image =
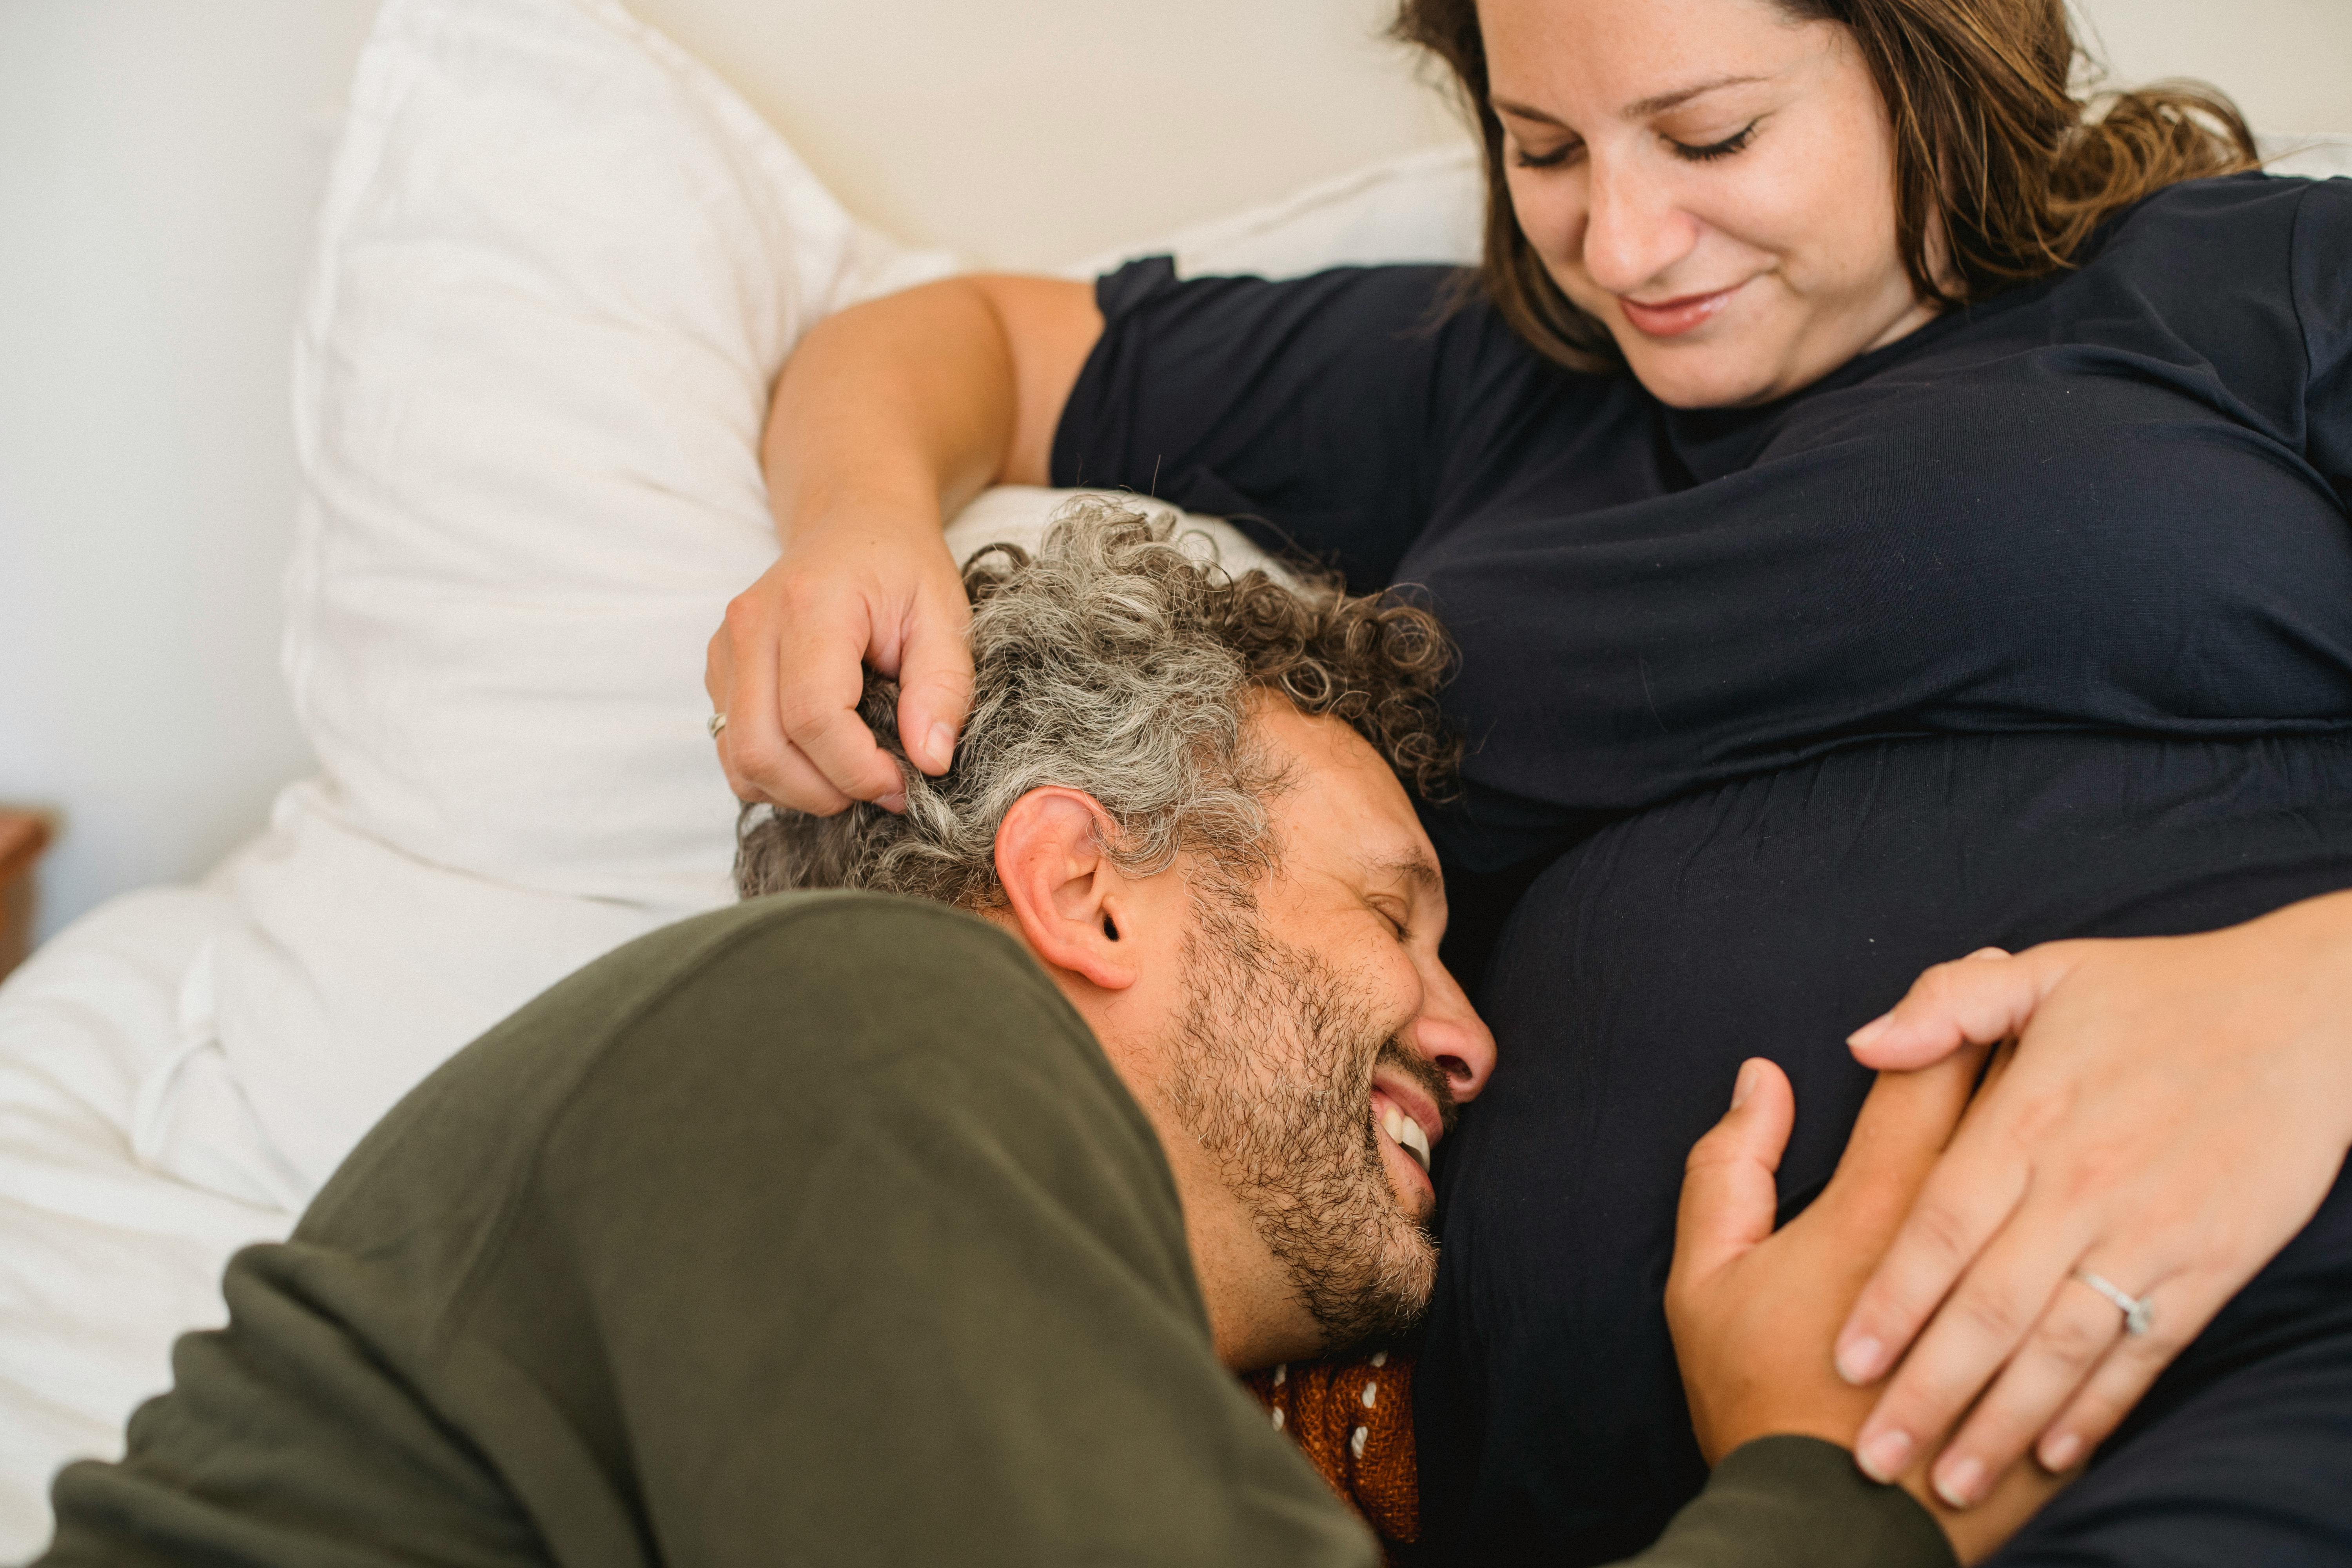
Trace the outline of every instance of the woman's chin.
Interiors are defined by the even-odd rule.
[[[1744,406],[1767,402],[1792,389],[1775,373],[1778,367],[1761,362],[1761,356],[1741,352],[1738,344],[1682,340],[1665,344],[1629,330],[1616,333],[1619,346],[1633,374],[1659,403],[1679,409]]]

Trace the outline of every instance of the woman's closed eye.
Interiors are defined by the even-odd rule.
[[[1514,142],[1512,149],[1512,161],[1518,167],[1539,170],[1559,168],[1566,165],[1584,148],[1581,140],[1570,140],[1553,150],[1538,153]]]
[[[1676,157],[1694,163],[1703,163],[1730,156],[1742,151],[1750,143],[1760,122],[1752,121],[1732,135],[1710,143],[1692,144],[1666,137],[1667,144]]]

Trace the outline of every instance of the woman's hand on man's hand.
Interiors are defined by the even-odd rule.
[[[1928,971],[1896,1008],[1853,1037],[1856,1057],[1875,1068],[1917,1068],[1969,1045],[2017,1039],[2016,1063],[1986,1094],[1938,1163],[1838,1337],[1838,1367],[1857,1386],[1893,1374],[1859,1436],[1857,1455],[1874,1476],[1911,1470],[1966,1414],[1932,1470],[1937,1491],[1953,1502],[1970,1503],[2032,1447],[2045,1468],[2071,1468],[2105,1437],[2161,1371],[2310,1218],[2337,1176],[2352,1137],[2352,894],[2309,900],[2243,926],[2191,937],[2055,942],[2012,956],[1993,950]],[[2124,1310],[2076,1276],[2093,1273],[2149,1307],[2146,1332],[2126,1333]]]
[[[1800,1216],[1775,1233],[1777,1167],[1794,1118],[1793,1093],[1780,1068],[1760,1058],[1744,1064],[1730,1112],[1693,1149],[1688,1163],[1665,1304],[1696,1434],[1710,1466],[1748,1440],[1776,1434],[1810,1435],[1850,1447],[1874,1397],[1839,1379],[1831,1361],[1832,1338],[1864,1279],[1883,1253],[1964,1113],[1983,1052],[1970,1048],[1923,1071],[1884,1075],[1871,1092],[1832,1180]],[[1958,1515],[1936,1503],[1922,1464],[1898,1479],[1934,1512],[1963,1560],[1975,1561],[2005,1541],[2059,1484],[2031,1469],[2011,1477],[1986,1506]]]
[[[904,784],[897,763],[879,747],[857,713],[866,666],[899,681],[898,733],[908,757],[929,774],[944,773],[968,710],[972,685],[967,598],[933,508],[932,515],[908,525],[832,524],[801,531],[769,571],[732,601],[707,651],[706,687],[715,712],[728,716],[718,738],[719,759],[735,795],[821,815],[837,813],[856,799],[902,808]]]

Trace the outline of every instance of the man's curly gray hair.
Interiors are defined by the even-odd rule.
[[[1440,721],[1434,696],[1453,664],[1452,644],[1429,612],[1389,598],[1346,595],[1335,579],[1309,575],[1290,586],[1256,569],[1234,577],[1142,510],[1092,498],[1063,509],[1034,554],[1004,543],[980,550],[964,566],[975,674],[973,703],[950,771],[934,780],[908,764],[898,739],[895,683],[868,673],[859,714],[899,767],[907,790],[903,816],[862,802],[832,817],[749,805],[740,820],[736,882],[744,898],[798,889],[848,888],[898,893],[976,910],[1002,905],[992,851],[997,829],[1015,802],[1037,787],[1062,785],[1092,796],[1109,819],[1105,851],[1132,875],[1154,874],[1184,850],[1201,854],[1229,893],[1240,894],[1275,863],[1264,804],[1284,783],[1279,766],[1251,739],[1251,707],[1264,694],[1350,724],[1423,796],[1444,790],[1461,749]]]

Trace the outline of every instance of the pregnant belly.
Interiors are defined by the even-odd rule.
[[[1675,800],[1611,826],[1562,857],[1523,898],[1499,946],[1483,1000],[1501,1053],[1493,1084],[1449,1142],[1439,1171],[1443,1260],[1417,1389],[1424,1531],[1444,1562],[1584,1563],[1605,1561],[1646,1545],[1706,1475],[1690,1434],[1660,1305],[1684,1155],[1727,1104],[1738,1062],[1752,1054],[1776,1058],[1795,1083],[1798,1121],[1780,1177],[1784,1218],[1827,1180],[1870,1080],[1843,1047],[1843,1036],[1892,1004],[1923,968],[1986,945],[2017,948],[2060,937],[2172,934],[2231,925],[2303,898],[2352,885],[2352,742],[2339,738],[2200,742],[2053,734],[1883,742]]]

